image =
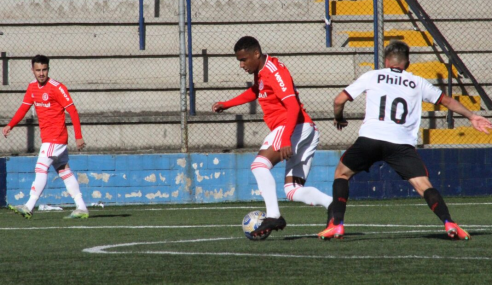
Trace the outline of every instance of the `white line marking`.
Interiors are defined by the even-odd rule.
[[[203,239],[187,240],[170,241],[150,242],[139,242],[119,244],[99,246],[84,249],[83,252],[97,254],[150,254],[173,255],[194,255],[217,256],[227,256],[250,257],[265,257],[288,258],[328,259],[438,259],[461,260],[492,260],[492,257],[466,257],[460,256],[456,257],[450,256],[440,256],[434,255],[430,256],[408,255],[396,256],[380,255],[382,256],[373,255],[363,256],[365,255],[355,256],[357,255],[347,256],[323,255],[303,255],[281,254],[263,254],[245,253],[223,252],[191,252],[169,251],[122,251],[116,252],[107,250],[116,248],[129,247],[140,245],[168,244],[173,243],[191,243],[240,239],[237,237],[230,237],[226,238]]]
[[[169,211],[192,210],[225,210],[246,209],[250,209],[254,210],[259,209],[264,207],[262,206],[228,206],[208,207],[194,207],[172,208],[146,208],[142,209],[134,208],[122,208],[121,211],[127,212],[136,211]],[[364,204],[358,205],[348,204],[347,207],[383,207],[387,208],[392,207],[428,207],[428,205],[424,203],[418,203],[416,204]],[[448,206],[487,206],[492,205],[492,202],[485,202],[481,203],[447,203]],[[112,210],[121,210],[117,208],[120,207],[125,207],[125,205],[106,205],[106,207],[110,207],[110,210],[100,209],[95,209],[89,208],[90,212],[107,212]],[[36,211],[36,214],[44,214],[56,212],[56,213],[65,212],[70,212],[74,209],[67,209],[60,211]],[[281,208],[312,208],[317,206],[305,206],[294,205],[290,206],[281,206]],[[10,210],[5,212],[1,211],[0,215],[5,214],[11,214]],[[140,206],[147,206],[145,203]],[[126,206],[136,206],[135,204]]]
[[[241,227],[240,223],[235,225],[165,225],[159,226],[145,225],[133,226],[129,225],[123,226],[68,226],[64,227],[60,226],[46,227],[27,227],[23,228],[17,227],[16,228],[6,227],[0,228],[0,230],[8,231],[11,230],[42,230],[65,229],[183,229],[206,228],[212,228]],[[345,224],[346,227],[361,227],[384,228],[437,228],[441,229],[444,225],[404,225],[382,224]],[[288,224],[288,227],[326,227],[326,224]],[[467,225],[459,224],[467,229],[473,228],[476,229],[488,229],[492,228],[492,225]]]
[[[139,209],[130,209],[137,211],[168,211],[191,210],[223,210],[246,209],[255,209],[262,208],[262,206],[226,206],[222,207],[197,207],[175,208],[161,208]],[[423,206],[428,207],[428,205],[424,203],[420,203],[416,204],[364,204],[358,205],[348,204],[347,207],[421,207]],[[483,203],[446,203],[447,205],[456,206],[481,206],[481,205],[485,206],[492,205],[492,202],[485,202]],[[313,208],[313,206],[302,206],[295,205],[291,206],[281,206],[281,208]]]

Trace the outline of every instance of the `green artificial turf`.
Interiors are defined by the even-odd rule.
[[[285,230],[273,233],[264,241],[250,241],[244,237],[240,224],[244,215],[253,210],[264,210],[264,203],[228,203],[218,204],[117,206],[90,209],[91,218],[84,220],[62,220],[72,209],[53,212],[35,212],[32,220],[26,220],[4,208],[0,210],[0,284],[247,284],[492,284],[492,197],[480,198],[447,198],[448,206],[454,219],[473,236],[471,241],[455,241],[448,238],[441,223],[421,199],[370,201],[349,201],[346,215],[345,240],[318,241],[315,234],[325,228],[326,214],[324,209],[291,202],[280,203],[281,211],[288,224]]]

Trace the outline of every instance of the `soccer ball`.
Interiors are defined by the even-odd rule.
[[[266,218],[266,214],[261,211],[257,210],[249,213],[243,218],[242,224],[242,228],[245,235],[248,239],[253,240],[263,240],[267,238],[270,234],[272,232],[269,232],[265,234],[259,236],[253,237],[250,233],[255,230],[261,225],[262,221]]]

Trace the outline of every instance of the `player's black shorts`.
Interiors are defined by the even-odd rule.
[[[359,137],[356,141],[342,156],[341,161],[354,172],[368,171],[372,164],[378,161],[383,161],[389,164],[402,178],[406,180],[417,177],[428,176],[428,172],[422,160],[413,146],[405,144],[396,144],[384,141],[372,139],[365,137]]]

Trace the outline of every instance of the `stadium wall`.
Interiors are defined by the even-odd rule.
[[[6,194],[7,186],[6,179],[7,175],[6,170],[6,158],[0,158],[0,205],[1,207],[6,206]]]
[[[196,203],[250,201],[262,200],[253,175],[249,169],[256,153],[235,154],[211,153],[209,154],[166,154],[144,155],[71,155],[70,165],[80,184],[86,203],[124,204],[141,203]],[[492,152],[488,149],[422,149],[417,151],[426,163],[431,181],[445,196],[475,196],[492,194]],[[387,165],[383,162],[374,164],[369,172],[358,173],[351,181],[351,199],[379,199],[419,197],[408,182],[404,181]],[[11,157],[0,159],[0,205],[7,202],[16,205],[27,201],[34,174],[33,170],[37,157]],[[331,195],[334,170],[343,151],[318,151],[313,162],[313,167],[307,185],[312,185]],[[37,204],[72,204],[73,201],[67,192],[62,181],[54,171],[50,169],[47,188]],[[277,183],[277,193],[280,200],[287,200],[283,191],[283,172],[285,164],[281,163],[272,170]]]

